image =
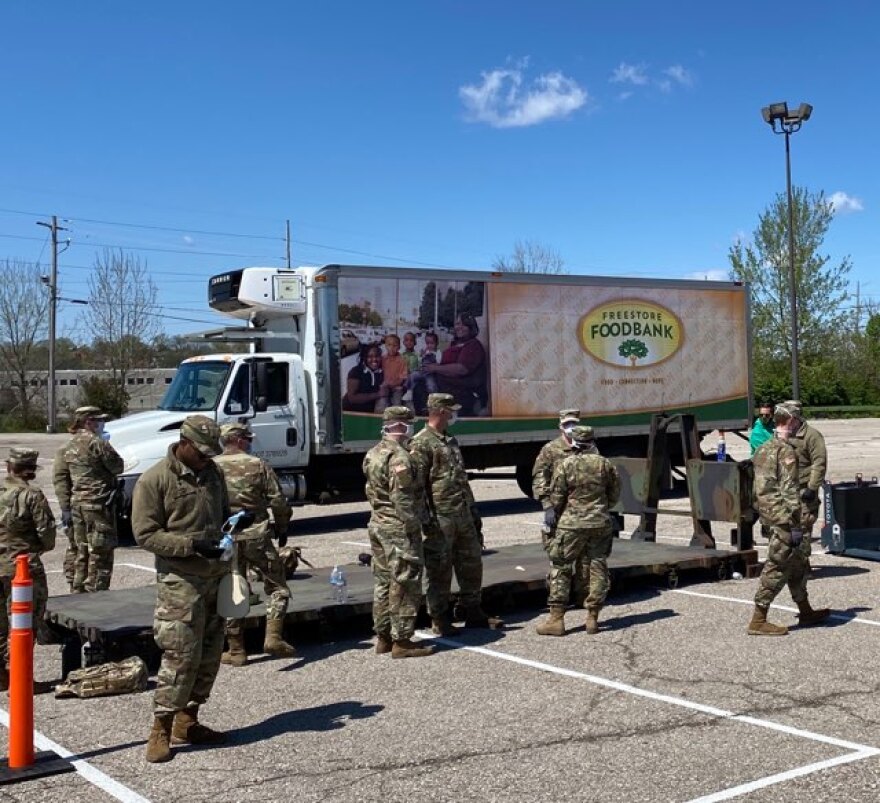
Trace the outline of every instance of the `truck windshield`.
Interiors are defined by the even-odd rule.
[[[226,362],[200,361],[181,365],[158,407],[163,410],[176,411],[210,411],[215,409],[230,372],[231,364]]]

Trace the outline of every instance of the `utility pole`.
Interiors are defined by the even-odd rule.
[[[57,287],[58,232],[68,230],[58,226],[57,216],[53,215],[50,222],[38,221],[37,224],[49,228],[51,235],[52,254],[51,269],[48,285],[50,296],[49,304],[48,349],[47,420],[47,432],[54,433],[56,425],[55,349],[56,345],[56,318],[58,294]]]
[[[289,218],[286,222],[286,266],[289,270],[291,267],[291,250],[290,227],[290,222]]]

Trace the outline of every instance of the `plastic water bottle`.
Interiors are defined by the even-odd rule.
[[[726,462],[726,447],[725,436],[722,430],[719,435],[719,439],[717,444],[716,455],[716,460],[719,462]]]
[[[219,548],[223,549],[223,552],[220,557],[220,561],[228,561],[232,559],[234,548],[234,539],[231,533],[224,533],[222,538],[219,543]]]
[[[330,579],[331,591],[333,600],[337,603],[345,603],[347,600],[347,581],[343,570],[338,565],[334,565],[333,569],[330,575]]]

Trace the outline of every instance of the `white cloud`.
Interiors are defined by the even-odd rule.
[[[183,239],[183,242],[187,245],[193,245],[194,243],[194,238],[188,235],[184,235],[182,239]]]
[[[702,271],[698,271],[687,274],[682,278],[693,280],[718,281],[729,281],[730,279],[729,271],[726,269],[709,269]]]
[[[836,191],[829,198],[834,214],[842,214],[863,211],[864,207],[861,200],[842,191]]]
[[[647,84],[649,80],[647,74],[645,65],[641,64],[638,65],[621,62],[619,66],[614,70],[610,79],[610,83],[629,83],[638,86],[642,86]]]
[[[661,92],[669,94],[672,90],[672,82],[668,79],[659,79],[656,83]]]
[[[672,65],[663,71],[664,75],[668,76],[669,79],[679,85],[688,87],[693,85],[694,79],[691,73],[681,65]]]
[[[552,72],[540,75],[526,85],[522,70],[528,63],[523,61],[518,67],[482,72],[482,82],[477,85],[466,85],[459,88],[459,94],[467,111],[469,121],[486,123],[497,128],[523,127],[539,124],[548,120],[563,118],[585,105],[589,99],[588,93],[573,80],[558,72]]]

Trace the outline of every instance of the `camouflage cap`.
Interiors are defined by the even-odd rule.
[[[96,406],[84,406],[77,408],[74,412],[75,419],[80,420],[94,419],[103,420],[108,418],[109,416]]]
[[[186,418],[181,425],[180,432],[181,437],[191,441],[202,454],[208,457],[213,457],[221,454],[223,450],[219,443],[220,429],[213,420],[203,415],[191,415]]]
[[[446,393],[433,393],[428,395],[427,404],[428,409],[436,409],[459,410],[462,406],[456,403],[453,395]]]
[[[802,408],[800,402],[793,400],[787,400],[787,401],[777,404],[774,410],[774,416],[785,417],[789,418],[794,417],[802,418]]]
[[[37,450],[15,447],[9,449],[8,463],[18,468],[37,468],[37,460],[39,453]]]
[[[402,406],[388,406],[383,412],[383,422],[401,422],[410,423],[414,418],[414,414],[408,407]]]
[[[233,422],[221,425],[220,430],[220,434],[221,438],[238,437],[252,439],[254,434],[246,423]]]
[[[592,427],[585,425],[578,425],[573,428],[571,432],[572,441],[576,444],[585,444],[594,440],[594,432]]]
[[[560,424],[571,421],[578,422],[581,414],[579,409],[565,409],[559,411],[559,416]]]

